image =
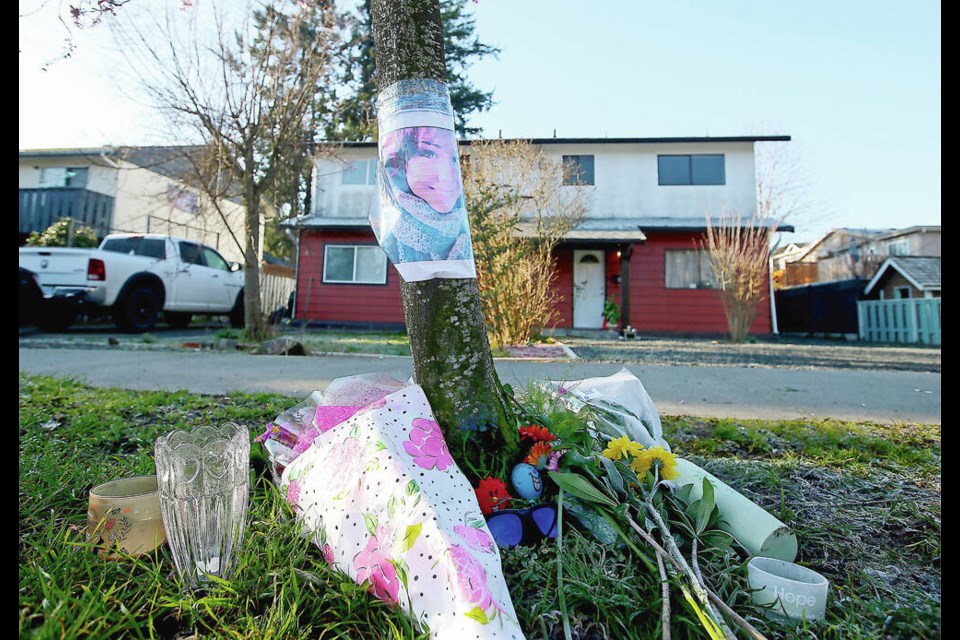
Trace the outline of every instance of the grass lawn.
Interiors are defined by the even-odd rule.
[[[146,557],[112,562],[99,559],[84,541],[87,493],[93,485],[121,476],[153,473],[153,441],[170,429],[234,421],[248,426],[252,434],[293,402],[286,396],[233,394],[229,397],[95,389],[73,381],[20,375],[19,388],[19,637],[78,637],[385,638],[418,637],[401,612],[375,600],[344,575],[328,569],[318,549],[297,534],[289,509],[255,461],[256,479],[251,490],[249,526],[236,578],[202,594],[181,594],[172,575],[172,558],[165,547]],[[714,573],[706,579],[770,637],[857,638],[940,637],[940,426],[881,425],[828,422],[751,422],[667,417],[663,427],[674,449],[728,482],[796,529],[800,542],[800,561],[832,580],[827,622],[793,628],[766,623],[748,603],[742,589],[744,566]],[[628,553],[565,532],[563,562],[566,602],[575,631],[583,638],[659,638],[659,585]],[[504,551],[504,567],[521,623],[530,638],[562,637],[556,583],[556,544]],[[675,602],[674,638],[700,637],[698,627],[680,615],[682,607]]]
[[[310,353],[336,353],[410,356],[409,342],[405,332],[388,333],[340,332],[323,330],[300,333],[293,332],[288,335],[298,338],[307,348]]]

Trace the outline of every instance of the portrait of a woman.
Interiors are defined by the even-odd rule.
[[[473,258],[463,194],[456,139],[453,131],[435,127],[408,127],[385,134],[381,140],[381,207],[378,236],[382,247],[394,264],[430,261],[469,260]]]

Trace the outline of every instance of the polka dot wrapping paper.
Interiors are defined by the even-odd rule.
[[[315,421],[348,415],[345,420],[314,435],[312,445],[284,467],[280,489],[329,563],[361,584],[367,584],[373,595],[413,613],[416,624],[428,626],[432,637],[455,640],[523,638],[503,575],[498,549],[487,527],[473,489],[452,458],[421,387],[410,384],[351,412],[342,408],[350,402],[344,397],[337,398],[337,408],[329,413],[318,405]]]

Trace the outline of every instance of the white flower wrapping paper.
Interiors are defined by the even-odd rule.
[[[433,638],[476,639],[523,638],[503,575],[498,549],[487,527],[472,487],[453,461],[421,387],[411,384],[360,408],[348,406],[349,394],[342,394],[332,406],[316,405],[322,398],[317,393],[286,415],[304,421],[316,406],[311,426],[316,432],[313,444],[282,469],[281,489],[328,562],[361,584],[367,581],[372,595],[412,612],[416,623],[427,625]],[[270,454],[275,457],[282,447],[273,446]],[[359,378],[353,388],[364,386]]]

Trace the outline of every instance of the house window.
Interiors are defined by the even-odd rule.
[[[709,255],[706,251],[688,250],[665,250],[665,287],[669,289],[693,289],[716,288],[717,284],[714,272],[709,260]]]
[[[564,173],[563,180],[563,185],[576,185],[581,186],[594,185],[594,155],[562,155],[562,161]]]
[[[354,160],[347,163],[342,173],[342,184],[347,185],[376,185],[377,159],[366,159],[364,160]]]
[[[895,299],[907,299],[911,298],[911,291],[910,287],[906,286],[896,287],[895,292]]]
[[[89,169],[86,167],[73,168],[63,167],[45,167],[40,169],[40,177],[39,184],[48,187],[85,188],[87,184]]]
[[[387,279],[387,262],[386,255],[378,245],[326,245],[324,259],[323,283],[385,284]]]
[[[725,156],[721,154],[697,154],[695,155],[658,155],[658,165],[659,185],[665,186],[672,185],[725,185]]]
[[[909,243],[907,239],[902,239],[886,243],[888,255],[895,256],[904,256],[909,255]]]

